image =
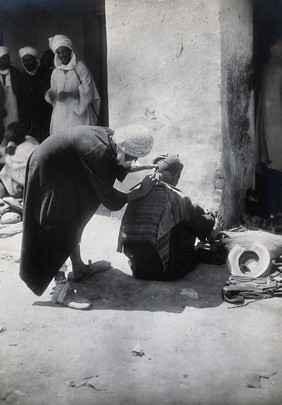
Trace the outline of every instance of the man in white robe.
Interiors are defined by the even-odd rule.
[[[10,123],[14,122],[19,120],[18,109],[19,86],[19,82],[20,72],[15,67],[11,66],[10,61],[9,49],[4,46],[0,46],[0,118],[1,122],[0,129],[0,141],[3,141],[4,131]]]
[[[74,52],[71,40],[67,37],[63,35],[56,35],[48,40],[50,48],[55,54],[54,62],[55,68],[52,73],[51,78],[51,87],[47,92],[45,97],[46,101],[53,105],[53,110],[50,127],[50,135],[77,125],[96,125],[98,119],[100,107],[100,98],[93,78],[83,61],[76,61],[76,56]]]

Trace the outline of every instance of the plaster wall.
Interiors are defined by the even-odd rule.
[[[222,149],[221,94],[221,70],[219,0],[134,0],[126,1],[106,0],[107,41],[108,49],[108,73],[109,119],[110,126],[114,129],[121,125],[136,122],[142,123],[151,129],[155,142],[151,155],[143,160],[150,161],[155,155],[168,152],[178,153],[185,166],[179,184],[181,189],[208,209],[217,209],[221,204],[222,198],[221,161]],[[127,180],[127,186],[137,182],[135,175]]]
[[[252,59],[253,53],[252,0],[222,0],[220,16],[221,30],[222,88],[222,124],[223,150],[222,171],[225,182],[223,201],[226,216],[232,223],[237,221],[244,206],[243,202],[247,189],[252,186],[254,171],[254,154],[255,150],[254,131],[254,119],[253,68]]]

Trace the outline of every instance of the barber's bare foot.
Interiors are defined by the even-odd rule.
[[[93,263],[90,259],[87,265],[83,263],[77,264],[79,265],[73,265],[73,272],[69,273],[69,279],[73,281],[79,281],[84,279],[94,274],[96,274],[102,272],[111,268],[111,263],[105,260],[103,260],[97,261]]]
[[[83,263],[82,263],[79,265],[73,266],[73,271],[70,273],[69,274],[68,278],[73,281],[77,281],[81,280],[91,274],[92,274],[92,272],[89,266]]]

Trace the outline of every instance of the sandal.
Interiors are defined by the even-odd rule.
[[[72,289],[67,281],[68,280],[59,280],[61,281],[56,281],[56,285],[53,294],[52,298],[52,302],[53,304],[57,304],[57,303],[68,307],[74,309],[85,310],[90,308],[91,307],[91,303],[87,298],[79,296],[76,294],[75,290]]]

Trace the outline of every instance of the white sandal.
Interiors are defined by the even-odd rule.
[[[91,306],[91,302],[87,298],[79,296],[76,294],[75,290],[72,289],[69,283],[69,282],[66,279],[62,280],[56,281],[56,284],[52,298],[52,303],[54,304],[58,303],[73,309],[85,310],[90,308]]]

